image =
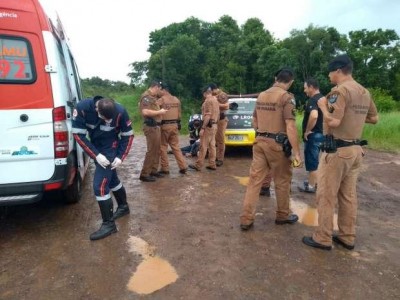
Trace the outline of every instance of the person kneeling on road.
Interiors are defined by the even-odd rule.
[[[117,175],[117,169],[129,153],[134,137],[130,119],[127,112],[120,104],[116,103],[111,99],[105,99],[100,96],[97,96],[92,99],[84,100],[78,103],[76,108],[73,113],[72,132],[74,137],[77,142],[91,158],[95,160],[96,169],[94,174],[93,185],[95,195],[99,205],[103,221],[100,229],[90,235],[90,240],[96,240],[104,238],[118,231],[114,220],[130,213],[125,190]],[[118,204],[117,210],[113,214],[113,204],[110,191],[112,191]],[[85,136],[89,134],[90,140]]]

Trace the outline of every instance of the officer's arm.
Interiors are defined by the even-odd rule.
[[[121,116],[120,125],[121,123],[120,141],[118,145],[117,156],[119,158],[123,161],[125,159],[129,152],[131,148],[133,141],[134,137],[133,130],[131,125],[132,123],[126,110],[125,109]]]
[[[286,125],[287,135],[290,143],[292,147],[293,153],[293,154],[295,157],[300,156],[300,151],[298,139],[296,123],[295,124],[295,119],[286,119],[285,121]]]
[[[72,132],[73,136],[76,141],[87,154],[93,159],[95,159],[98,154],[100,153],[96,148],[87,138],[87,132],[85,119],[83,115],[82,111],[78,111],[78,109],[75,109],[73,115],[74,115],[72,123]]]
[[[376,106],[374,102],[372,101],[371,100],[371,104],[369,108],[365,122],[366,123],[375,124],[377,123],[379,119]]]
[[[331,128],[335,128],[339,126],[341,122],[341,119],[334,118],[331,113],[328,109],[328,104],[326,97],[324,97],[318,100],[318,106],[321,110],[323,114],[324,120],[329,127]]]
[[[375,124],[378,123],[379,119],[378,115],[374,115],[376,116],[367,116],[366,121],[365,119],[365,123]]]
[[[221,111],[228,110],[229,108],[229,103],[219,103],[219,108]]]
[[[154,117],[165,114],[165,112],[168,110],[163,109],[157,110],[159,111],[148,109],[142,109],[142,115],[145,117]]]

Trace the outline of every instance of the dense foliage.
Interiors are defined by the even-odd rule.
[[[168,82],[174,94],[184,98],[200,98],[201,88],[210,82],[215,82],[230,94],[253,93],[263,90],[272,83],[274,73],[283,66],[291,66],[296,72],[297,80],[291,90],[299,100],[304,99],[303,80],[310,76],[316,77],[321,82],[321,90],[324,94],[332,88],[328,78],[327,64],[336,54],[347,53],[354,60],[354,76],[359,82],[367,87],[383,90],[395,100],[400,100],[400,38],[394,30],[379,30],[370,31],[364,30],[352,31],[347,34],[341,34],[334,28],[309,25],[305,30],[293,30],[288,38],[281,41],[274,38],[259,19],[255,18],[248,19],[242,26],[238,26],[237,22],[229,16],[224,15],[215,23],[208,23],[192,17],[180,23],[174,23],[150,33],[149,47],[150,57],[148,61],[134,62],[130,65],[133,69],[128,75],[134,85],[146,84],[146,80],[157,78]]]

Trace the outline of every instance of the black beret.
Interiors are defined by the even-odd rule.
[[[345,67],[351,64],[352,64],[352,62],[350,58],[347,54],[343,54],[336,57],[328,64],[328,71],[331,72],[332,72]]]

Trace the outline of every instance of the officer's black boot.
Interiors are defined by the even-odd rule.
[[[126,215],[130,213],[130,210],[128,205],[127,202],[126,192],[124,187],[122,186],[123,187],[118,190],[113,192],[114,195],[118,205],[117,209],[114,214],[113,216],[113,220],[115,220]]]
[[[117,228],[113,219],[112,220],[113,214],[113,203],[111,197],[110,199],[102,201],[98,201],[103,221],[103,222],[99,230],[95,232],[90,235],[90,240],[98,240],[106,237],[112,234],[117,232]]]

